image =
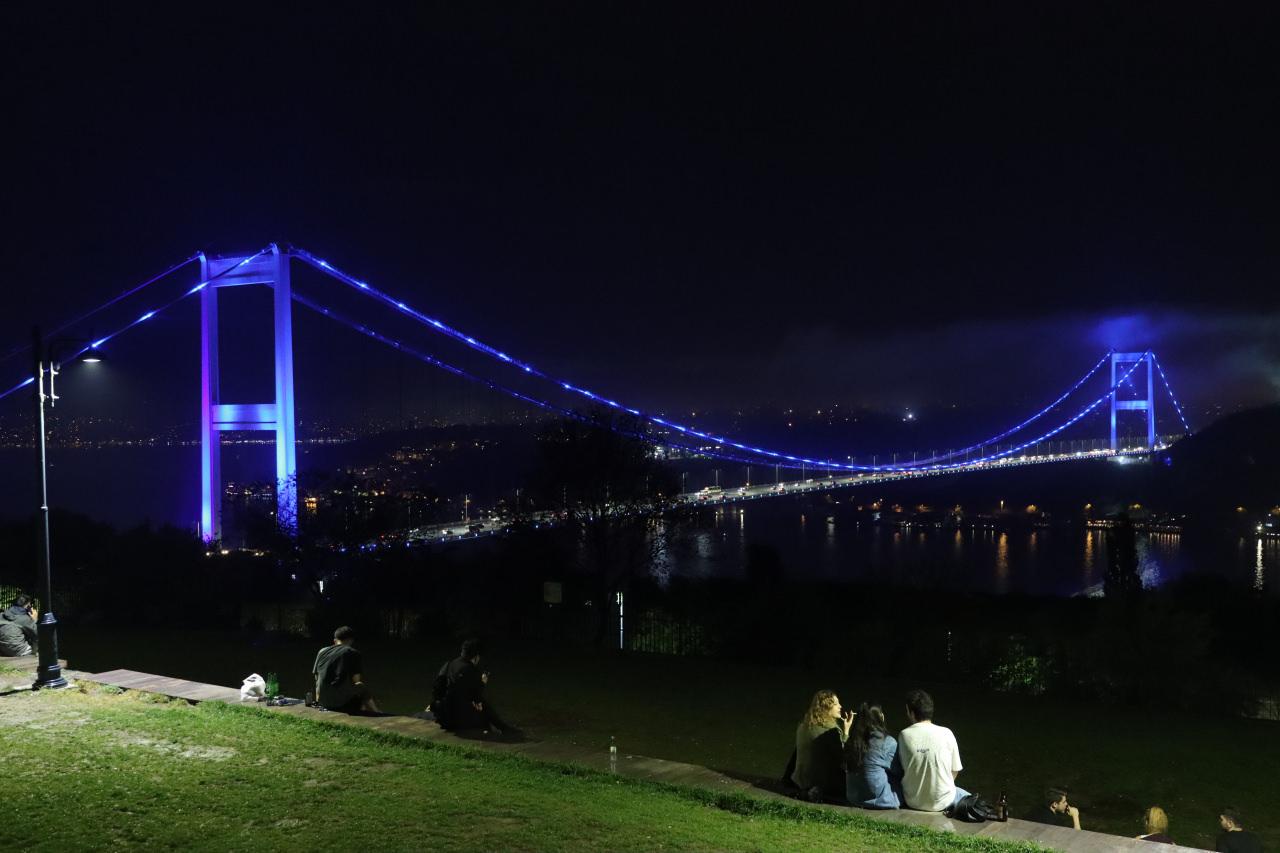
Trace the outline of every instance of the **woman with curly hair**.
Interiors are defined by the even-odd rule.
[[[795,738],[796,756],[792,780],[812,801],[827,800],[843,801],[845,793],[843,746],[848,737],[849,729],[855,715],[852,711],[844,712],[837,696],[833,691],[823,689],[815,693],[804,716],[797,726]]]
[[[1169,820],[1166,812],[1160,806],[1152,806],[1143,813],[1144,834],[1138,835],[1137,839],[1166,844],[1175,844],[1174,840],[1168,835]]]

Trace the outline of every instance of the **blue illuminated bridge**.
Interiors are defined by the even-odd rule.
[[[108,308],[134,298],[191,264],[199,264],[199,282],[154,305],[108,334],[83,343],[66,360],[88,355],[186,299],[200,300],[200,338],[202,535],[208,542],[220,538],[222,482],[220,472],[221,432],[250,430],[275,432],[278,522],[287,532],[296,533],[297,517],[292,316],[296,304],[436,368],[556,415],[604,425],[660,445],[667,452],[798,472],[795,479],[727,488],[712,487],[679,496],[681,503],[717,504],[912,478],[1152,453],[1191,430],[1154,351],[1107,352],[1076,382],[1039,410],[999,433],[952,450],[877,465],[856,463],[848,447],[820,455],[798,453],[789,448],[760,446],[648,412],[557,375],[417,307],[301,248],[272,245],[246,257],[212,258],[200,252],[58,327],[49,336],[61,335]],[[275,390],[272,400],[228,401],[220,394],[218,340],[218,293],[223,287],[268,286],[273,292]],[[482,356],[495,370],[490,376],[443,361],[408,340],[381,332],[371,319],[356,320],[292,288],[292,263],[305,264],[367,300],[369,311],[391,312],[411,321],[426,336],[441,336]],[[415,532],[418,538],[454,538],[490,532],[497,522],[483,521],[470,525],[442,525]],[[1127,447],[1117,440],[1117,414],[1126,411],[1142,414],[1146,439]],[[1063,433],[1089,416],[1101,417],[1110,411],[1110,435],[1068,439]],[[1180,429],[1173,435],[1157,433],[1156,390],[1169,400]],[[0,387],[0,400],[38,382],[35,370],[14,384]],[[19,347],[0,357],[0,365],[29,348]]]

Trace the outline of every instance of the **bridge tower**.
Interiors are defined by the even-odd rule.
[[[220,431],[275,431],[277,498],[276,516],[279,527],[291,536],[297,533],[297,467],[296,462],[289,254],[272,245],[269,251],[244,264],[245,257],[208,259],[201,254],[201,280],[211,283],[201,291],[201,537],[207,542],[222,538],[221,509],[223,487],[220,470]],[[218,323],[218,289],[246,285],[268,285],[274,290],[274,401],[263,403],[223,403],[219,388]]]
[[[1111,357],[1111,388],[1116,385],[1118,374],[1122,375],[1125,368],[1129,365],[1146,361],[1146,399],[1118,400],[1119,388],[1111,394],[1111,449],[1114,453],[1118,450],[1117,435],[1117,411],[1138,410],[1146,412],[1147,432],[1146,448],[1150,449],[1155,447],[1155,433],[1154,386],[1153,379],[1154,369],[1153,360],[1149,352],[1135,353],[1122,353],[1112,352]]]

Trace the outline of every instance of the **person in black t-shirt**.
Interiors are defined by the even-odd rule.
[[[1216,843],[1216,850],[1220,853],[1262,853],[1263,849],[1260,841],[1255,834],[1244,829],[1244,822],[1239,810],[1231,806],[1222,808],[1218,821],[1223,832],[1218,836]]]
[[[477,639],[467,639],[462,645],[459,657],[445,663],[437,674],[432,703],[428,708],[435,716],[442,728],[456,732],[479,731],[485,734],[493,732],[509,737],[520,737],[520,730],[502,719],[485,696],[484,689],[489,680],[489,672],[480,670],[481,646]]]
[[[1081,829],[1079,809],[1069,803],[1066,790],[1059,787],[1052,787],[1047,789],[1040,805],[1025,817],[1026,820],[1051,825]]]
[[[335,630],[333,644],[322,648],[317,654],[313,668],[316,689],[315,694],[317,704],[324,708],[350,714],[363,713],[381,713],[363,680],[361,653],[354,647],[355,633],[349,626],[342,626]]]

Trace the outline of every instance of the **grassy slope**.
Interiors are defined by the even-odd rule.
[[[1168,713],[1138,713],[1130,709],[1008,696],[950,686],[922,685],[935,692],[939,722],[956,730],[966,767],[960,783],[991,798],[1007,789],[1016,816],[1028,809],[1045,784],[1066,784],[1082,809],[1085,828],[1131,836],[1141,831],[1139,819],[1144,807],[1157,803],[1169,812],[1175,840],[1213,849],[1218,808],[1229,802],[1242,808],[1268,849],[1280,849],[1280,809],[1272,796],[1274,767],[1280,766],[1280,723]],[[604,747],[615,734],[623,751],[702,764],[739,777],[775,778],[780,774],[796,719],[814,688],[831,685],[847,704],[870,698],[883,699],[893,727],[902,726],[901,696],[910,685],[848,676],[828,678],[792,668],[758,667],[697,659],[635,656],[624,658],[528,647],[497,649],[489,662],[495,673],[491,692],[496,704],[517,722],[549,740]],[[285,691],[299,694],[314,651],[310,642],[252,645],[243,637],[169,636],[162,643],[150,634],[95,635],[80,642],[73,631],[64,647],[79,666],[121,666],[233,685],[249,671],[279,670]],[[391,643],[366,647],[370,678],[392,711],[417,711],[425,701],[434,668],[453,651],[447,646]],[[171,665],[175,647],[183,648],[183,664]]]
[[[477,753],[242,708],[150,701],[138,695],[99,690],[12,694],[0,699],[0,791],[8,813],[33,817],[26,825],[9,819],[0,824],[0,839],[21,842],[25,849],[71,850],[116,847],[199,849],[554,850],[743,850],[1012,851],[1032,848],[881,823],[856,815],[834,815],[789,804],[769,804],[742,797],[723,798],[531,762],[517,757]]]

